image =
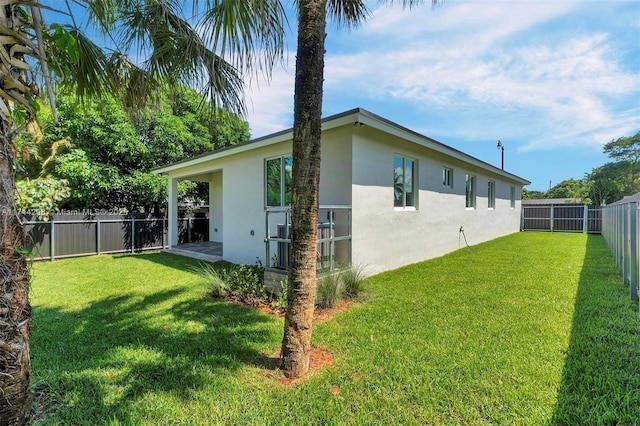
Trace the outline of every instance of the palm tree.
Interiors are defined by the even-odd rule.
[[[284,13],[278,0],[204,0],[207,12],[201,21],[192,26],[182,15],[181,5],[171,0],[85,0],[91,18],[105,33],[110,33],[120,50],[110,54],[99,48],[74,25],[44,26],[40,12],[42,5],[36,0],[4,0],[0,10],[0,425],[19,425],[25,422],[30,410],[30,385],[29,332],[31,317],[29,298],[30,276],[26,259],[23,227],[15,205],[15,182],[14,169],[16,157],[15,138],[23,128],[36,114],[39,91],[34,77],[36,68],[47,84],[51,107],[55,111],[49,68],[65,76],[66,84],[73,83],[80,97],[99,96],[103,93],[116,93],[134,113],[153,97],[158,84],[187,84],[205,91],[214,104],[238,112],[245,111],[242,96],[242,72],[250,72],[254,63],[267,72],[282,52]],[[143,64],[135,64],[120,52],[133,52],[137,46],[139,54],[147,56]],[[230,63],[223,56],[232,58]]]
[[[339,23],[355,27],[367,17],[367,10],[363,0],[298,0],[298,39],[296,63],[294,106],[293,153],[293,180],[291,254],[288,282],[288,306],[286,314],[281,354],[282,368],[285,375],[291,378],[300,377],[308,372],[311,335],[316,285],[316,253],[320,160],[321,122],[326,23],[327,13]],[[403,0],[403,4],[410,7],[421,2],[421,0]],[[439,0],[432,0],[432,4],[436,4]]]

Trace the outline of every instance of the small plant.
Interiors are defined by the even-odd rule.
[[[190,268],[194,273],[198,275],[209,285],[211,294],[214,298],[220,298],[224,297],[228,294],[229,288],[222,275],[215,267],[212,263],[199,262],[198,265]]]
[[[362,266],[358,265],[356,266],[352,266],[348,269],[342,272],[341,276],[344,287],[344,292],[346,297],[352,299],[357,297],[363,290],[364,270]]]
[[[240,265],[226,272],[225,276],[225,280],[229,290],[242,301],[254,305],[261,301],[264,301],[267,297],[266,290],[264,284],[264,268],[259,260],[253,265]]]
[[[324,277],[319,280],[317,285],[316,302],[321,308],[331,308],[341,299],[342,293],[342,284],[339,274],[332,274]]]
[[[272,308],[284,311],[287,309],[288,303],[287,297],[288,287],[288,277],[284,277],[286,278],[280,282],[276,292],[273,294],[274,300],[272,304]]]

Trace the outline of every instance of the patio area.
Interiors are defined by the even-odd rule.
[[[223,248],[223,244],[220,242],[204,241],[195,242],[176,245],[164,250],[166,252],[211,262],[214,262],[222,260]]]

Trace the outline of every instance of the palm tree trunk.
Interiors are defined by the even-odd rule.
[[[319,190],[322,95],[324,60],[324,47],[326,24],[326,0],[298,0],[299,17],[294,104],[293,157],[291,256],[289,273],[288,300],[282,347],[282,368],[285,375],[290,378],[300,377],[308,372],[314,306],[316,289],[316,255]]]
[[[8,122],[0,122],[0,303],[0,425],[20,425],[25,423],[31,404],[31,374],[29,354],[29,333],[31,310],[28,297],[30,280],[25,257],[15,249],[24,247],[24,231],[15,208],[13,170],[15,155],[15,149],[8,131]]]

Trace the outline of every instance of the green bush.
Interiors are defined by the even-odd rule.
[[[222,275],[215,267],[212,263],[207,263],[201,262],[196,266],[189,269],[198,275],[209,285],[211,294],[214,298],[220,298],[225,297],[228,293],[229,289],[227,284],[223,278]]]
[[[272,307],[281,311],[285,311],[288,305],[287,293],[288,291],[288,278],[283,279],[285,280],[280,281],[279,287],[275,293],[271,296],[274,297],[274,301],[272,303]]]
[[[341,277],[344,288],[344,293],[346,297],[352,299],[357,297],[363,290],[364,268],[359,265],[353,266],[346,270],[342,272]]]
[[[339,274],[330,274],[318,280],[316,295],[316,304],[323,308],[332,308],[337,302],[341,300],[343,292],[343,288]]]
[[[242,302],[255,305],[261,301],[266,301],[268,297],[264,284],[264,268],[259,260],[253,265],[240,265],[231,269],[226,271],[224,278],[230,292],[240,299]]]

